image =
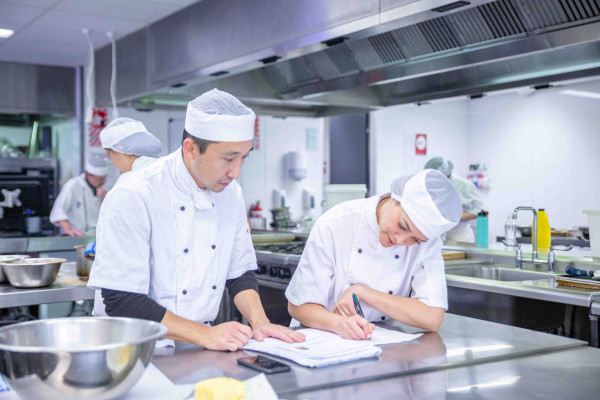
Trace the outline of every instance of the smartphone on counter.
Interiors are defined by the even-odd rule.
[[[264,356],[260,356],[256,355],[258,356],[253,356],[238,358],[237,361],[238,364],[251,368],[264,373],[269,374],[283,372],[291,370],[289,366],[273,359]]]

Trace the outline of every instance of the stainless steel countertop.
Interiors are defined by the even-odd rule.
[[[42,304],[90,299],[94,299],[94,290],[87,287],[87,281],[79,279],[75,273],[75,262],[66,262],[61,265],[57,279],[51,286],[39,288],[15,288],[8,283],[4,283],[0,284],[0,308]]]
[[[47,236],[45,237],[2,238],[0,241],[0,254],[9,254],[32,253],[62,251],[66,251],[73,250],[74,246],[85,244],[95,241],[95,237],[85,236],[78,237],[60,236]]]
[[[521,358],[462,367],[359,384],[299,394],[285,397],[290,400],[366,399],[372,400],[383,399],[515,399],[561,399],[594,400],[600,398],[600,350],[591,348],[575,348],[532,357]]]
[[[306,368],[284,361],[292,366],[292,371],[268,376],[269,381],[280,397],[291,398],[300,393],[313,391],[326,386],[343,385],[355,379],[369,380],[378,379],[382,376],[398,377],[448,369],[520,357],[544,354],[550,352],[586,346],[585,342],[460,316],[447,314],[439,333],[427,333],[416,341],[383,347],[383,352],[378,358],[358,361],[319,369]],[[157,349],[152,361],[167,377],[177,384],[187,384],[214,377],[225,376],[243,380],[255,375],[255,371],[236,365],[236,359],[248,354],[244,351],[232,352],[221,352],[204,350],[195,346],[183,345],[174,349]],[[409,332],[418,332],[418,329],[395,322],[391,322],[385,325]],[[363,398],[353,395],[347,398]],[[297,398],[310,398],[302,395]],[[377,398],[370,394],[369,398]]]

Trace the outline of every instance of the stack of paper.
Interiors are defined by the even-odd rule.
[[[313,367],[321,367],[375,356],[381,353],[381,349],[376,345],[399,343],[412,340],[420,336],[421,334],[412,335],[377,327],[374,332],[371,340],[356,340],[344,339],[333,333],[310,328],[300,330],[307,337],[303,343],[287,343],[277,339],[268,338],[260,342],[250,339],[243,349],[270,354],[285,358],[304,366]]]

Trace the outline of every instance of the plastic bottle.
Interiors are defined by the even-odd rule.
[[[486,248],[488,247],[488,212],[482,210],[477,217],[477,237],[476,241],[477,247]]]
[[[504,226],[505,232],[505,241],[507,244],[514,245],[516,244],[516,234],[517,230],[516,221],[512,216],[512,212],[506,220],[505,227]]]
[[[551,244],[551,228],[549,222],[548,215],[543,208],[538,209],[537,217],[538,221],[537,226],[537,238],[538,254],[548,254]],[[532,245],[533,243],[533,236],[532,238]]]

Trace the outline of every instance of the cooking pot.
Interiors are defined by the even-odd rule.
[[[74,247],[76,251],[76,273],[78,277],[83,278],[89,278],[90,271],[94,262],[94,256],[84,256],[85,245],[79,245]]]

